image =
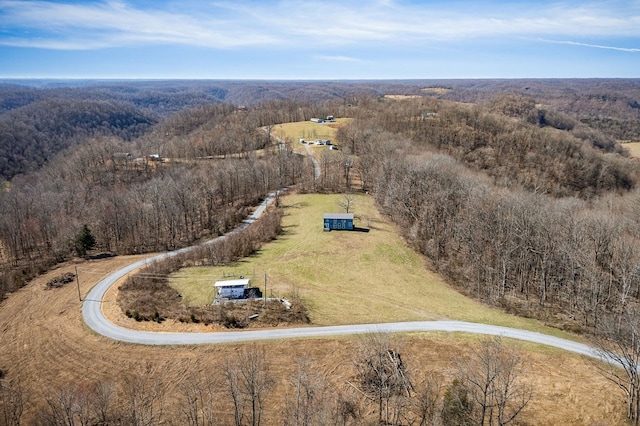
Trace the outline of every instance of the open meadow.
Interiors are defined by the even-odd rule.
[[[405,246],[395,230],[377,211],[370,198],[364,195],[357,197],[355,211],[360,218],[356,226],[370,226],[370,232],[323,232],[321,219],[323,211],[339,211],[335,204],[340,195],[293,195],[283,198],[285,207],[284,234],[254,256],[231,267],[184,270],[176,274],[192,293],[183,288],[184,297],[198,303],[198,298],[206,298],[214,280],[226,274],[255,274],[258,283],[263,273],[268,273],[269,293],[286,294],[296,290],[308,304],[314,323],[319,324],[441,318],[445,317],[488,322],[531,329],[543,329],[537,322],[513,317],[485,307],[456,293],[426,267],[425,260]],[[128,386],[122,381],[138,373],[163,389],[163,416],[171,420],[167,424],[184,424],[184,391],[190,373],[206,375],[219,381],[215,409],[220,424],[232,424],[231,407],[223,377],[223,365],[249,346],[240,344],[175,347],[152,347],[121,343],[93,334],[83,323],[75,284],[47,291],[45,284],[52,276],[78,269],[81,294],[87,294],[97,281],[116,269],[143,257],[122,257],[66,264],[36,279],[4,301],[0,310],[3,350],[0,354],[0,367],[8,377],[20,380],[25,402],[23,424],[33,424],[41,413],[47,409],[46,399],[72,386],[85,387],[100,383],[114,383],[117,394],[126,398]],[[580,356],[540,345],[509,341],[509,345],[519,349],[526,372],[523,377],[533,391],[531,403],[519,419],[524,424],[551,425],[624,424],[624,401],[614,384],[605,380],[591,361]],[[286,401],[293,393],[290,379],[295,372],[297,360],[306,359],[340,391],[348,391],[353,380],[352,362],[359,336],[262,342],[249,345],[262,352],[275,384],[267,396],[263,424],[272,425],[282,424]],[[436,333],[412,333],[400,337],[403,359],[417,381],[432,373],[451,381],[456,360],[464,360],[481,337],[462,334]],[[103,309],[115,308],[114,297],[104,301]],[[365,415],[375,417],[375,409],[369,408]],[[120,312],[124,325],[131,321]]]
[[[429,269],[426,259],[407,246],[393,225],[379,212],[370,196],[362,194],[356,195],[353,211],[356,217],[354,225],[370,232],[346,231],[323,232],[323,214],[342,211],[338,204],[344,195],[303,194],[286,196],[281,200],[286,213],[283,222],[284,233],[277,240],[267,244],[256,254],[235,264],[221,267],[197,267],[183,269],[173,274],[169,283],[180,292],[184,301],[192,305],[205,305],[213,301],[213,281],[242,276],[253,279],[253,285],[263,288],[266,274],[268,295],[291,297],[293,293],[301,298],[308,309],[313,325],[337,325],[344,324],[449,319],[487,323],[544,332],[567,338],[572,337],[556,329],[543,326],[540,322],[510,315],[463,296],[444,282],[440,276]]]
[[[304,121],[279,124],[273,127],[272,132],[276,136],[292,143],[295,148],[299,145],[299,140],[303,139],[308,142],[317,139],[322,139],[334,141],[337,128],[349,122],[351,118],[338,118],[333,122],[316,123],[309,121]]]

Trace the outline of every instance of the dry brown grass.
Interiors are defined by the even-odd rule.
[[[415,95],[406,95],[390,94],[386,94],[388,95],[384,95],[384,98],[399,100],[410,99],[420,98],[423,96]]]
[[[223,363],[247,345],[207,345],[195,347],[150,347],[120,343],[93,334],[83,324],[75,285],[53,290],[45,290],[46,281],[59,273],[72,271],[74,265],[66,265],[41,277],[11,296],[0,308],[3,350],[0,354],[0,368],[6,370],[9,378],[20,377],[28,401],[23,423],[30,424],[48,391],[57,384],[117,380],[151,363],[153,367],[149,376],[160,379],[167,387],[166,412],[178,416],[179,388],[188,370],[219,376]],[[527,378],[534,387],[534,399],[522,418],[525,424],[552,425],[624,424],[624,404],[618,389],[600,376],[592,365],[579,356],[534,345],[507,342],[521,348],[529,372]],[[281,424],[289,378],[293,371],[296,357],[308,357],[320,372],[327,373],[336,387],[342,390],[353,376],[351,357],[355,349],[356,338],[333,338],[267,342],[258,344],[264,349],[271,371],[277,382],[268,399],[265,424]],[[417,376],[433,371],[448,377],[454,366],[453,359],[467,355],[470,345],[478,341],[479,337],[441,333],[404,335],[403,357]],[[139,258],[124,257],[79,263],[82,293],[86,294],[94,283],[105,274]],[[230,418],[221,416],[222,423]]]
[[[448,88],[442,87],[426,87],[421,89],[421,91],[428,94],[432,94],[443,95],[448,93],[452,91],[453,90]]]
[[[140,371],[148,364],[153,367],[148,375],[161,381],[167,387],[166,413],[179,420],[180,387],[187,371],[199,371],[203,374],[219,375],[225,361],[234,357],[247,344],[193,346],[189,347],[150,347],[116,342],[94,334],[83,324],[76,286],[72,284],[56,289],[46,290],[46,284],[51,278],[78,268],[82,294],[86,294],[98,280],[121,267],[146,256],[133,256],[90,261],[64,265],[36,279],[24,288],[11,295],[0,307],[0,324],[2,347],[0,354],[0,369],[7,372],[8,379],[20,378],[27,400],[24,423],[29,425],[43,404],[45,395],[59,384],[119,380],[134,371]],[[522,417],[522,424],[539,425],[623,425],[625,409],[622,394],[614,385],[602,378],[591,362],[579,356],[537,345],[507,341],[520,349],[528,372],[526,377],[534,392],[534,398]],[[336,388],[343,390],[353,374],[351,359],[358,337],[335,338],[264,342],[256,344],[263,349],[277,384],[267,400],[266,424],[281,424],[283,408],[289,387],[288,382],[298,357],[308,357],[321,373],[326,373]],[[414,333],[403,337],[402,356],[417,379],[431,371],[450,378],[457,358],[466,356],[481,337],[460,334],[438,333]],[[117,324],[159,331],[211,331],[211,327],[167,321],[163,323],[139,323],[125,317],[115,302],[117,292],[115,288],[108,292],[102,308]],[[304,216],[288,226],[290,231],[307,225]],[[334,238],[337,234],[319,232],[318,238]],[[223,402],[220,409],[229,414],[228,402]],[[228,423],[230,419],[226,414],[220,416],[221,423]],[[221,387],[222,401],[226,400],[226,392]],[[308,217],[309,224],[315,223],[317,218]]]
[[[627,149],[632,157],[640,158],[640,142],[625,141],[622,145],[623,147]]]
[[[181,293],[184,301],[196,306],[212,303],[212,283],[230,274],[255,279],[252,285],[263,287],[264,274],[268,274],[268,293],[277,296],[285,296],[294,290],[300,295],[314,325],[330,325],[442,319],[446,318],[508,326],[574,338],[558,330],[543,326],[540,322],[507,314],[500,310],[482,304],[457,292],[438,275],[429,269],[427,260],[407,246],[393,225],[379,212],[370,196],[360,194],[355,196],[356,226],[371,227],[371,232],[324,232],[322,226],[323,213],[340,211],[338,204],[342,195],[304,194],[284,197],[282,203],[286,213],[283,222],[284,235],[262,247],[258,253],[235,264],[218,267],[186,268],[173,275],[169,283]]]

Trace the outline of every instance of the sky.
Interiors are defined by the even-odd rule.
[[[609,1],[573,0],[554,1],[482,0],[478,1],[436,0],[262,0],[0,0],[0,78],[192,79],[313,80],[495,78],[640,78],[640,0]]]

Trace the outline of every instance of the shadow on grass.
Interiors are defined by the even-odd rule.
[[[295,229],[299,227],[299,225],[293,224],[290,225],[282,226],[282,230],[279,235],[276,236],[276,240],[280,237],[284,237],[296,234]]]
[[[366,233],[370,232],[370,229],[368,228],[356,227],[354,226],[352,230],[346,229],[331,229],[330,232],[362,232]]]
[[[367,233],[371,231],[370,230],[369,228],[355,227],[354,225],[353,231],[358,232],[363,232]]]

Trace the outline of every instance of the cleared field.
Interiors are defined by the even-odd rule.
[[[231,276],[243,276],[254,279],[254,284],[262,287],[266,273],[268,295],[285,296],[294,292],[300,295],[308,308],[312,322],[317,325],[429,320],[446,318],[488,323],[539,331],[567,337],[566,333],[545,327],[538,322],[506,314],[463,296],[446,284],[439,276],[428,269],[425,258],[407,247],[392,225],[380,215],[370,196],[356,195],[354,214],[361,219],[355,221],[356,227],[371,227],[371,232],[323,231],[322,220],[324,212],[339,212],[338,202],[342,195],[289,195],[282,200],[285,208],[284,235],[264,246],[259,253],[232,266],[183,269],[172,276],[170,282],[183,296],[184,300],[193,305],[211,304],[213,282]]]
[[[348,118],[337,118],[335,123],[318,123],[307,121],[280,124],[275,126],[272,130],[273,133],[278,136],[295,144],[299,143],[299,139],[311,140],[320,139],[328,139],[334,141],[337,128],[347,123],[352,119]]]
[[[640,157],[640,142],[625,142],[621,144],[623,145],[622,146],[629,150],[630,155],[637,158]]]
[[[134,372],[141,372],[165,389],[164,413],[175,420],[167,424],[184,424],[186,420],[179,406],[185,404],[182,388],[190,372],[198,372],[222,379],[216,408],[220,424],[232,424],[231,406],[222,374],[225,361],[234,359],[247,344],[211,345],[183,347],[151,347],[115,342],[92,333],[83,323],[75,284],[52,290],[45,290],[46,282],[54,276],[79,269],[81,293],[85,295],[106,274],[147,256],[123,257],[69,263],[38,277],[30,284],[8,297],[0,306],[0,336],[3,346],[0,356],[0,367],[10,380],[19,379],[25,402],[24,424],[35,424],[38,412],[48,409],[45,398],[60,386],[72,384],[88,386],[96,382],[117,383],[116,390],[123,399],[122,380]],[[400,270],[414,274],[402,284],[413,287],[416,281],[428,287],[420,301],[401,298],[408,305],[425,311],[417,314],[405,308],[401,316],[476,318],[489,311],[478,304],[468,302],[449,289],[424,267],[424,260],[404,247],[395,230],[380,217],[369,200],[363,196],[355,212],[363,217],[371,211],[371,233],[322,232],[321,220],[323,209],[335,211],[335,196],[287,196],[286,234],[252,258],[236,266],[245,273],[262,264],[268,265],[270,283],[277,284],[286,291],[288,283],[278,283],[275,273],[278,269],[284,278],[288,266],[300,268],[295,276],[307,274],[306,282],[318,282],[322,276],[331,277],[349,273],[343,269],[356,268],[372,282],[371,286],[399,284],[387,277]],[[580,356],[538,345],[509,341],[521,350],[527,383],[533,386],[533,399],[520,418],[521,424],[550,425],[624,425],[624,398],[617,387],[600,376],[595,366]],[[357,336],[334,338],[262,342],[255,345],[264,350],[270,373],[277,380],[267,399],[263,424],[269,425],[283,424],[282,416],[287,396],[291,396],[290,378],[295,372],[297,359],[305,357],[340,390],[348,390],[353,379],[352,357],[357,349]],[[442,375],[449,384],[455,360],[467,356],[471,347],[482,337],[460,334],[438,333],[414,333],[403,336],[402,355],[416,382],[431,372]],[[328,290],[339,285],[346,287],[340,297],[330,297],[346,316],[356,309],[362,318],[378,316],[372,311],[385,303],[369,307],[343,303],[358,299],[357,288],[367,287],[369,283],[339,283],[336,278],[323,283]],[[136,322],[124,316],[115,303],[115,297],[107,297],[102,309],[120,313],[121,325],[129,326]],[[524,320],[515,321],[504,315],[491,313],[487,318],[515,326],[532,324]],[[329,296],[323,289],[304,289],[300,284],[301,293],[310,298],[314,293]],[[187,325],[166,321],[164,331],[178,331]],[[387,261],[373,272],[364,270],[375,261]],[[337,307],[325,307],[318,305],[313,312],[335,311]],[[357,247],[362,256],[350,259]],[[338,255],[342,256],[339,264],[331,265]],[[208,279],[208,271],[201,274],[200,279]]]
[[[411,99],[420,98],[423,96],[413,95],[402,95],[386,94],[388,95],[384,95],[384,98],[400,100],[407,99]]]
[[[421,89],[421,91],[428,94],[432,94],[443,95],[449,93],[453,89],[442,87],[426,87]]]

